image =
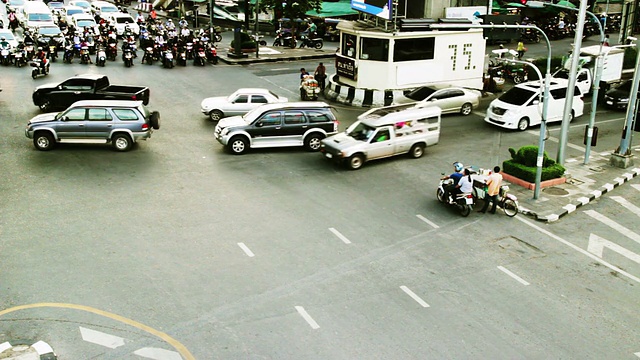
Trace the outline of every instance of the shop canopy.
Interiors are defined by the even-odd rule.
[[[332,18],[345,16],[356,15],[358,14],[358,11],[352,9],[350,0],[341,0],[337,2],[323,2],[320,11],[312,10],[306,12],[306,15],[312,17],[318,17],[323,18],[332,17]]]

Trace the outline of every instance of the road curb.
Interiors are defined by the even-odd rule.
[[[329,54],[321,54],[299,55],[280,57],[256,58],[251,58],[252,54],[248,55],[250,57],[237,59],[231,58],[225,55],[219,55],[219,60],[225,64],[234,65],[239,65],[257,63],[281,62],[286,61],[293,61],[308,60],[330,58],[335,57],[334,53]],[[255,56],[255,52],[253,55]]]
[[[55,360],[58,358],[49,344],[43,341],[39,341],[35,342],[31,341],[11,340],[0,344],[0,358],[5,359],[18,359],[25,360],[30,358],[44,360]]]
[[[522,209],[521,213],[532,216],[537,220],[543,222],[554,222],[567,215],[573,212],[577,209],[599,198],[603,195],[613,190],[614,189],[640,175],[640,168],[634,168],[618,177],[614,178],[611,182],[606,183],[597,189],[576,199],[576,200],[563,206],[559,212],[543,216],[539,216],[534,212],[524,208]]]

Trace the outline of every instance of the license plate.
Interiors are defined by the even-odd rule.
[[[329,153],[325,153],[325,156],[330,159],[334,156],[333,155]]]
[[[473,198],[466,198],[466,204],[473,204]]]
[[[613,102],[611,101],[606,101],[606,104],[611,105],[613,105]]]

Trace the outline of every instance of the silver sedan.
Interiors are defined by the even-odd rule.
[[[205,98],[201,103],[201,112],[209,116],[212,121],[217,121],[224,117],[237,116],[241,116],[263,104],[272,103],[279,103],[288,102],[287,98],[279,96],[267,89],[253,88],[243,88],[238,90],[228,96]]]
[[[423,86],[406,93],[402,97],[395,100],[395,104],[406,104],[416,102],[416,107],[433,106],[437,106],[441,108],[443,114],[448,113],[459,113],[465,116],[471,114],[472,110],[479,105],[481,95],[480,91],[458,87],[446,86]]]

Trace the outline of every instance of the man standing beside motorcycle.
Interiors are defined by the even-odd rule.
[[[455,193],[456,188],[459,182],[463,175],[462,171],[464,167],[462,163],[458,162],[453,162],[454,169],[454,173],[448,176],[443,177],[441,180],[453,179],[453,183],[448,185],[444,187],[445,194],[445,198],[449,201],[451,195]]]
[[[489,202],[492,202],[492,208],[490,212],[493,214],[495,214],[498,201],[498,196],[502,181],[502,176],[499,171],[501,170],[499,166],[495,166],[492,174],[487,178],[485,182],[488,186],[488,188],[485,194],[484,204],[483,208],[478,212],[485,213],[489,206]]]

